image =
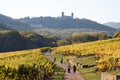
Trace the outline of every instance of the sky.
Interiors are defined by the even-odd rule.
[[[61,16],[61,12],[62,12],[66,13],[64,14],[70,16],[73,11],[74,14],[74,18],[86,18],[91,20],[96,21],[100,23],[110,22],[114,21],[115,22],[120,22],[120,0],[0,0],[0,14],[3,14],[13,18],[17,18],[30,17],[34,17],[47,16],[56,17]]]

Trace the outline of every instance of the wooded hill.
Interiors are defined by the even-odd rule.
[[[60,37],[60,38],[63,37],[69,36],[69,35],[82,32],[83,34],[84,32],[91,33],[106,33],[110,35],[113,35],[114,32],[116,32],[116,29],[106,26],[94,21],[86,19],[73,18],[65,17],[67,18],[57,17],[37,17],[29,18],[29,17],[18,19],[14,19],[10,17],[0,14],[0,23],[2,23],[8,26],[12,29],[20,31],[23,30],[35,31],[34,32],[39,34],[42,35],[54,35]]]
[[[89,42],[93,41],[102,40],[110,39],[112,37],[105,34],[92,34],[84,33],[80,33],[78,34],[71,35],[63,39],[57,41],[57,43],[59,46],[62,45],[67,45],[76,43],[80,43]]]
[[[29,17],[20,19],[22,21],[26,23],[40,27],[49,28],[58,28],[62,29],[75,28],[90,29],[96,30],[107,31],[111,31],[109,30],[113,31],[116,30],[112,28],[101,24],[91,20],[85,19],[80,19],[76,18],[76,19],[71,18],[67,18],[57,17],[59,18],[55,17],[57,18],[51,17],[38,17],[30,18]]]
[[[14,30],[12,28],[2,23],[0,23],[0,30]]]
[[[98,33],[98,32],[102,33],[113,34],[116,30],[116,29],[106,26],[91,20],[85,19],[73,18],[65,17],[67,18],[59,17],[35,17],[31,18],[28,17],[19,19],[21,21],[25,23],[29,24],[33,27],[35,32],[39,33],[43,32],[42,33],[46,32],[47,33],[48,31],[48,35],[54,34],[60,36],[61,33],[62,37],[64,35],[77,33],[82,32],[93,32],[91,33],[95,32]]]
[[[32,29],[29,24],[27,24],[16,19],[14,19],[10,17],[0,14],[0,23],[2,23],[6,25],[15,30],[32,30]]]
[[[113,28],[118,29],[120,30],[120,22],[106,22],[108,23],[104,23],[104,25],[109,26]]]
[[[28,31],[23,31],[19,32],[11,30],[5,30],[3,31],[4,30],[0,31],[0,52],[11,51],[20,50],[27,49],[36,48],[50,46],[56,46],[55,43],[56,43],[55,40],[56,42],[55,38],[49,38],[42,36],[39,35]]]

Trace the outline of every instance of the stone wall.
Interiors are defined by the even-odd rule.
[[[101,73],[101,80],[120,80],[120,76],[117,76],[106,72],[102,72],[104,73]]]

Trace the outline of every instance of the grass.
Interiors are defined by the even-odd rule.
[[[80,73],[84,76],[85,80],[100,80],[100,73],[99,72],[95,72],[96,66],[92,67],[79,69]],[[95,60],[96,62],[95,57],[96,56],[87,56],[83,57],[80,57],[78,61],[80,63],[84,65],[95,65]]]
[[[102,40],[93,42],[89,42],[77,44],[73,44],[64,46],[56,47],[55,49],[56,55],[54,52],[53,56],[56,57],[57,55],[58,61],[60,57],[63,57],[65,61],[68,59],[79,58],[76,62],[78,62],[84,65],[85,66],[87,65],[87,67],[88,67],[88,65],[95,65],[96,65],[96,64],[96,60],[94,56],[89,56],[92,55],[96,55],[98,60],[97,61],[98,62],[99,62],[97,65],[98,68],[97,69],[102,71],[101,68],[103,69],[109,67],[108,70],[112,67],[113,68],[114,68],[114,64],[116,64],[116,58],[117,59],[118,59],[117,63],[118,62],[117,66],[119,67],[120,66],[119,62],[120,64],[120,53],[119,55],[120,51],[120,45],[117,44],[120,44],[120,38],[114,38],[116,39]],[[95,70],[96,66],[92,67],[86,68],[80,69],[81,74],[82,73],[86,80],[100,80],[100,72],[97,72],[96,74]],[[109,70],[111,71],[106,71],[106,72],[117,75],[120,75],[119,70],[120,72],[120,69],[119,69],[115,71]],[[78,57],[72,56],[70,55],[75,55]],[[111,63],[111,59],[113,59],[112,63]],[[107,63],[104,63],[104,61],[106,62],[107,60]],[[105,64],[108,66],[103,66]],[[68,56],[63,56],[63,55],[67,55]],[[109,64],[110,62],[111,64]]]
[[[83,69],[78,68],[78,69],[83,76],[84,76],[85,80],[100,80],[100,74],[98,71],[96,74],[95,69],[97,67],[93,66],[95,67],[85,68],[81,68]],[[84,65],[95,65],[96,62],[95,57],[96,56],[85,56],[83,57],[79,57],[77,62],[78,62]],[[62,56],[64,60],[65,63],[67,59],[69,59],[78,58],[75,56],[70,55],[66,56],[62,55],[59,53],[55,54],[57,53],[54,53],[50,54],[54,57],[56,57],[57,61],[61,61],[60,60]]]
[[[86,80],[101,80],[101,73],[99,72],[95,72],[96,66],[92,66],[94,67],[84,68],[81,69],[79,67],[78,69],[85,79]],[[96,61],[95,56],[81,56],[83,57],[78,57],[78,59],[77,63],[78,61],[80,64],[87,65],[95,65],[96,63]],[[69,55],[65,56],[59,53],[52,53],[51,55],[54,57],[56,57],[57,61],[60,61],[61,57],[63,57],[65,63],[66,62],[68,58],[69,59],[77,58],[76,56]],[[106,71],[109,73],[114,74],[120,76],[120,72],[118,71]],[[59,80],[59,79],[55,79],[58,80]],[[59,78],[61,79],[63,78]]]
[[[80,63],[86,65],[95,65],[96,63],[95,56],[87,56],[83,57],[80,57],[78,61]]]
[[[108,73],[113,74],[119,76],[120,76],[120,71],[107,71]]]
[[[97,73],[93,70],[95,70],[95,67],[90,67],[92,68],[87,68],[79,69],[80,73],[84,76],[85,80],[100,80],[100,73]]]
[[[62,58],[63,58],[63,62],[66,63],[67,63],[68,58],[69,59],[75,58],[77,57],[72,55],[66,56],[62,55],[59,53],[55,54],[57,53],[52,53],[51,56],[55,58],[57,58],[55,59],[59,62],[61,59]]]
[[[55,69],[55,74],[52,78],[52,80],[63,80],[64,76],[64,74],[65,70],[62,68],[58,66],[56,66]]]

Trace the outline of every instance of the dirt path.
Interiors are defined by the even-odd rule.
[[[56,64],[64,69],[65,69],[65,75],[63,80],[85,80],[81,74],[80,75],[79,71],[76,71],[76,73],[73,73],[73,69],[71,69],[71,73],[68,73],[67,70],[67,65],[66,64],[62,64],[59,62],[55,62]],[[53,59],[50,55],[50,53],[45,53],[45,56],[49,59],[53,61]]]

